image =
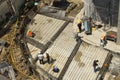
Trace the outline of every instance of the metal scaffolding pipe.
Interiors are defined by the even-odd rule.
[[[119,9],[118,16],[118,20],[117,31],[118,29],[117,34],[117,44],[120,45],[120,0],[119,1]]]

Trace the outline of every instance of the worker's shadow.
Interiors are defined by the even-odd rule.
[[[85,28],[81,29],[82,30],[78,33],[81,33],[85,31]]]
[[[51,57],[51,61],[49,62],[53,63],[57,60],[52,58]]]
[[[96,69],[96,72],[99,71],[103,70],[102,69],[102,68],[98,66]]]
[[[85,29],[84,27],[81,31],[81,32],[85,31]]]
[[[48,63],[49,64],[53,64],[56,60],[57,59],[50,58],[50,61],[47,61],[47,59],[44,60],[44,64]]]

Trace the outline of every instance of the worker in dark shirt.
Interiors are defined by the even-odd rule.
[[[94,72],[98,71],[97,70],[98,62],[97,64],[98,60],[94,60],[93,62]]]
[[[48,53],[46,53],[47,62],[50,64],[50,57]]]
[[[78,23],[78,25],[77,25],[79,29],[79,33],[81,33],[82,29],[81,30],[82,24],[83,23]]]
[[[58,73],[59,72],[59,68],[55,66],[53,66],[53,72]]]
[[[77,32],[81,33],[82,29],[82,20],[78,20],[78,24],[77,24],[79,31]]]

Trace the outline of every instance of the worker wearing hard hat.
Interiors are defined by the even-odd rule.
[[[101,35],[100,40],[100,45],[104,47],[105,46],[107,42],[105,37],[107,37],[105,35]]]
[[[77,24],[79,31],[78,29],[79,34],[82,30],[82,20],[78,20],[78,24]]]
[[[27,36],[32,37],[36,36],[34,35],[36,34],[31,31],[29,29],[27,32]]]
[[[43,54],[40,52],[38,55],[38,59],[40,63],[40,64],[44,64],[43,58],[44,58]]]

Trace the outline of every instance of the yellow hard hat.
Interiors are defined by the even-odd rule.
[[[81,23],[83,21],[79,20],[78,19],[78,23]]]
[[[80,30],[78,30],[78,33],[80,33]]]

